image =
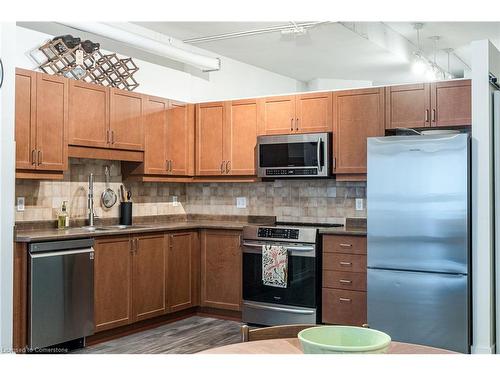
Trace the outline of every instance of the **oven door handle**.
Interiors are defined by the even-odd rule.
[[[273,311],[286,312],[298,314],[314,314],[315,312],[314,310],[304,309],[296,309],[279,307],[269,306],[263,306],[263,305],[246,302],[243,302],[243,305],[253,308],[264,310],[269,310]]]
[[[314,251],[314,246],[283,246],[286,250],[293,251]],[[265,246],[265,244],[261,244],[244,242],[242,244],[243,247],[249,247],[258,248],[262,249],[262,246]]]

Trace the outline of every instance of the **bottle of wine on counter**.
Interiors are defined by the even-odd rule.
[[[66,201],[63,201],[62,205],[61,210],[58,215],[58,229],[65,229],[68,225],[69,227],[69,217],[67,212]]]

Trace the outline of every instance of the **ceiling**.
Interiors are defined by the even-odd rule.
[[[416,34],[412,22],[366,23],[346,23],[333,22],[320,24],[309,29],[307,35],[288,38],[283,37],[279,31],[271,33],[196,43],[197,47],[208,50],[227,57],[306,82],[316,78],[324,78],[372,81],[376,84],[421,81],[423,77],[416,77],[411,70],[411,52],[416,49]],[[454,51],[450,57],[450,70],[459,78],[470,63],[470,41],[488,38],[500,49],[500,22],[432,22],[424,24],[421,34],[422,47],[426,56],[432,59],[433,43],[428,37],[437,35],[441,37],[437,46],[437,62],[442,68],[447,69],[447,54],[441,49],[453,47]],[[274,22],[137,22],[138,25],[181,40],[259,29],[280,25],[287,25],[288,21]],[[398,43],[390,43],[384,40],[386,34],[398,39]],[[379,31],[379,39],[372,38],[369,31],[375,28]]]

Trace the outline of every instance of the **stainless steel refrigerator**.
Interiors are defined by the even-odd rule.
[[[427,345],[466,353],[470,351],[470,208],[469,203],[470,181],[470,138],[468,134],[393,136],[368,139],[367,215],[368,235],[368,266],[367,287],[368,321],[370,327],[386,332],[396,341]]]

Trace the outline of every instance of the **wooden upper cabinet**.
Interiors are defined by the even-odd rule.
[[[145,144],[144,155],[144,174],[157,174],[162,175],[168,173],[167,152],[167,114],[169,105],[168,100],[154,97],[148,97],[145,99],[144,122]]]
[[[196,112],[196,175],[220,175],[224,172],[223,153],[223,137],[225,114],[225,106],[224,102],[216,102],[212,103],[197,104]]]
[[[264,134],[270,135],[275,134],[287,134],[295,132],[295,96],[277,96],[275,97],[270,97],[262,99],[262,115],[261,119],[262,123],[261,128]]]
[[[168,260],[167,299],[169,312],[174,312],[198,305],[199,301],[199,265],[200,261],[198,237],[196,232],[181,232],[177,233],[168,234]]]
[[[166,282],[167,254],[165,234],[157,234],[155,235],[144,235],[133,238],[133,277],[132,281],[133,289],[133,304],[134,320],[141,320],[164,314],[166,311]]]
[[[132,253],[131,240],[129,236],[96,239],[94,248],[95,250],[94,273],[94,319],[96,331],[104,330],[128,324],[133,321],[132,308]]]
[[[15,130],[16,152],[16,169],[36,169],[36,76],[36,72],[20,69],[16,69],[15,92]]]
[[[258,115],[258,107],[257,100],[252,99],[250,100],[242,100],[229,102],[227,108],[227,119],[224,134],[224,152],[225,168],[226,174],[233,175],[256,175],[255,164],[255,151],[257,135]]]
[[[177,176],[190,176],[194,174],[194,154],[195,134],[194,129],[195,125],[194,118],[194,105],[174,101],[170,101],[167,113],[166,148],[166,158],[168,162],[168,166],[169,174]]]
[[[69,80],[69,136],[68,143],[71,145],[94,147],[108,147],[109,137],[109,88],[100,85],[87,83],[74,80]]]
[[[326,132],[332,131],[332,92],[322,92],[320,93],[304,94],[296,96],[296,108],[295,131],[299,133]]]
[[[237,231],[217,230],[206,230],[201,233],[201,306],[240,311],[241,307],[242,286],[241,281],[242,276],[241,265],[242,264],[240,242],[241,236],[241,232]]]
[[[128,150],[144,150],[143,114],[143,103],[145,96],[139,94],[112,88],[110,92],[110,142],[112,148]]]
[[[431,120],[431,126],[466,126],[471,125],[472,121],[471,106],[471,80],[454,80],[456,81],[437,82],[431,84],[431,105],[432,109]]]
[[[426,127],[430,126],[431,113],[430,102],[430,88],[429,84],[414,84],[410,85],[392,86],[386,88],[386,124],[385,128],[389,129],[400,128],[411,128]]]
[[[67,152],[67,134],[68,112],[68,80],[62,77],[38,73],[37,75],[36,104],[36,136],[37,164],[36,168],[39,170],[62,171],[66,169],[68,161]]]
[[[384,136],[384,88],[374,88],[372,89],[365,89],[342,91],[337,92],[333,94],[333,111],[334,115],[333,126],[335,166],[334,173],[348,173],[353,174],[366,173],[366,159],[367,155],[366,142],[367,137]]]

